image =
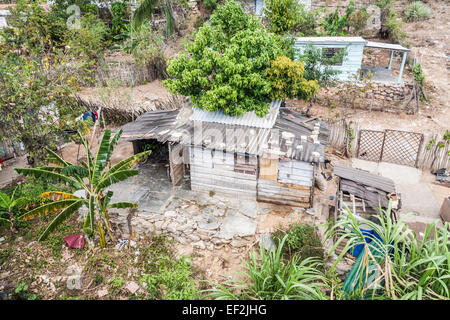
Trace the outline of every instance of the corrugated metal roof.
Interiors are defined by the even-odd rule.
[[[391,179],[373,174],[359,169],[347,167],[341,165],[335,164],[334,169],[334,174],[339,177],[345,179],[353,181],[359,184],[375,188],[384,191],[388,193],[395,192],[395,184]]]
[[[346,43],[359,43],[366,44],[367,42],[366,40],[361,37],[297,37],[295,40],[295,44],[312,43],[330,44],[341,43],[339,44]]]
[[[193,113],[189,120],[195,121],[210,122],[223,124],[230,125],[236,125],[252,127],[263,128],[272,128],[276,120],[278,114],[281,101],[274,101],[270,104],[270,108],[268,112],[265,117],[260,117],[256,115],[254,111],[246,113],[238,117],[233,117],[225,114],[221,111],[217,111],[211,112],[207,111],[197,108],[193,108]]]
[[[174,129],[179,111],[178,109],[176,110],[166,110],[150,111],[143,114],[134,121],[126,124],[121,127],[123,131],[121,138],[129,141],[145,139],[156,139],[161,142],[172,141],[172,130]]]
[[[386,49],[398,51],[410,51],[410,49],[409,49],[397,44],[391,44],[387,43],[377,42],[368,41],[366,45],[366,47],[376,48],[381,49]]]

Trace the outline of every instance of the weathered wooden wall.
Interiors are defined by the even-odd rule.
[[[261,201],[285,205],[307,208],[311,206],[311,197],[313,186],[314,169],[312,165],[306,162],[292,161],[288,161],[273,159],[266,159],[262,158],[260,161],[260,173],[257,186],[258,192],[257,200]]]
[[[215,151],[208,149],[203,149],[199,147],[191,147],[190,152],[191,188],[196,191],[215,192],[235,197],[239,199],[256,199],[256,179],[257,161],[256,157],[247,158],[248,164],[240,163],[235,170],[235,158],[234,154]],[[252,175],[250,172],[256,172]]]

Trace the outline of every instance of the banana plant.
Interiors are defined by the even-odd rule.
[[[13,192],[10,198],[6,193],[0,192],[0,224],[5,225],[10,225],[11,231],[16,232],[14,213],[15,213],[29,201],[23,197],[19,198],[15,198],[17,187],[16,187]],[[1,217],[1,213],[6,213],[10,219]]]
[[[96,155],[91,153],[87,140],[77,131],[78,137],[86,151],[87,157],[86,161],[81,161],[80,165],[72,163],[62,158],[52,150],[46,148],[49,158],[50,165],[36,168],[16,168],[15,171],[20,174],[37,178],[50,178],[69,185],[78,190],[85,190],[85,197],[80,197],[70,193],[55,191],[45,192],[39,196],[52,201],[21,215],[19,220],[27,220],[35,217],[57,213],[55,217],[40,236],[39,241],[45,240],[54,229],[83,206],[87,207],[88,211],[84,220],[83,230],[92,241],[98,231],[101,247],[106,247],[105,228],[112,241],[114,241],[108,213],[109,208],[136,208],[137,204],[129,202],[109,203],[114,192],[105,190],[113,184],[127,179],[138,174],[138,170],[132,168],[141,158],[149,155],[151,151],[146,151],[129,157],[112,166],[107,171],[107,166],[111,159],[113,151],[119,140],[122,133],[121,129],[111,138],[111,130],[105,130]]]

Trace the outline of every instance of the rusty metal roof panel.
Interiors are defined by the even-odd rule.
[[[334,169],[334,174],[339,177],[345,179],[353,181],[359,184],[378,189],[387,193],[391,193],[395,192],[395,184],[391,179],[373,174],[366,171],[337,164],[335,164]]]

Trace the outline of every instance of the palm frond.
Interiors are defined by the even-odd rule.
[[[122,209],[129,208],[135,208],[139,206],[135,203],[129,202],[115,202],[117,203],[110,204],[109,203],[108,208],[118,208]]]
[[[66,207],[69,206],[75,202],[80,201],[79,199],[65,199],[67,200],[62,200],[53,202],[48,204],[45,204],[26,213],[22,215],[17,219],[21,220],[27,220],[37,216],[41,216],[53,213]]]
[[[98,191],[102,190],[112,184],[120,182],[138,174],[140,172],[137,170],[121,170],[108,175],[101,179],[99,183],[97,184],[96,189]]]
[[[79,189],[81,188],[81,184],[77,181],[72,178],[65,175],[54,172],[44,170],[37,168],[15,168],[14,170],[18,173],[27,176],[33,176],[36,178],[42,178],[40,177],[50,178],[54,179],[58,181],[67,183],[75,188]]]
[[[55,201],[70,199],[80,199],[80,198],[70,193],[63,192],[57,191],[50,191],[42,193],[39,197],[40,197],[44,199],[47,199]]]
[[[158,0],[143,0],[133,13],[132,22],[133,27],[135,30],[139,29],[142,24],[151,17],[155,7],[158,2]]]
[[[85,202],[84,200],[76,200],[55,217],[55,219],[49,224],[45,230],[41,235],[38,240],[38,241],[42,241],[46,239],[50,233],[54,230],[65,220],[72,214],[78,210]]]

